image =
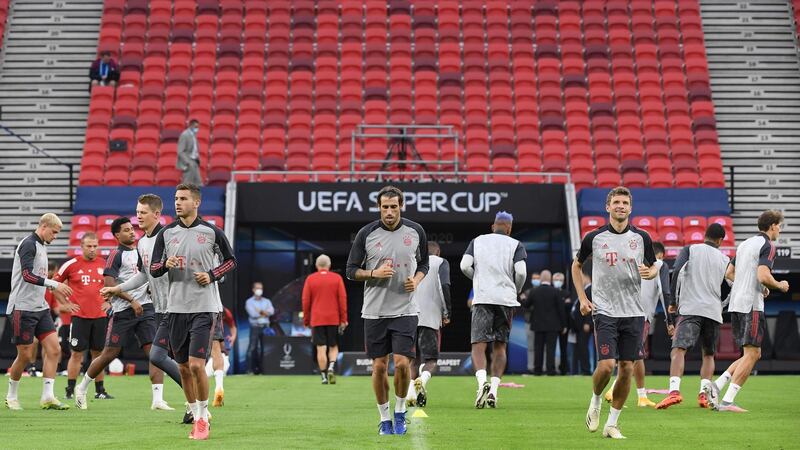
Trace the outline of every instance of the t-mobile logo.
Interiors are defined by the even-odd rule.
[[[618,259],[617,254],[617,252],[607,252],[605,255],[605,259],[608,265],[611,266],[615,266]]]

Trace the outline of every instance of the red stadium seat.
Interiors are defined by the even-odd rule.
[[[677,172],[675,177],[676,183],[676,187],[681,188],[695,188],[699,186],[699,177],[697,173],[693,172]]]
[[[114,236],[109,229],[102,232],[99,236],[99,247],[104,248],[117,248],[118,244]]]
[[[684,245],[684,238],[682,233],[675,231],[670,231],[661,234],[661,240],[664,245],[668,247],[675,247]]]
[[[672,216],[663,216],[658,218],[658,228],[659,234],[663,236],[667,233],[672,232],[681,232],[682,228],[682,219],[678,217]]]
[[[346,162],[350,154],[340,154],[356,125],[363,123],[449,124],[457,131],[483,130],[487,136],[465,136],[468,168],[499,168],[532,171],[570,169],[579,187],[625,185],[636,187],[724,187],[698,2],[554,2],[403,2],[288,2],[160,0],[105,1],[98,48],[110,48],[123,67],[116,102],[113,88],[94,88],[91,99],[81,183],[122,182],[122,173],[96,175],[98,155],[106,155],[108,137],[125,139],[134,154],[159,157],[158,168],[172,166],[175,151],[155,152],[160,143],[140,131],[162,132],[170,144],[192,116],[206,125],[201,141],[203,163],[218,184],[226,178],[222,172],[237,167],[252,167],[255,153],[281,157],[304,146]],[[214,145],[226,142],[248,150],[244,161],[217,155]],[[488,147],[513,145],[517,152],[489,164]],[[421,144],[427,158],[441,156],[443,142]],[[146,184],[150,174],[133,168],[126,183]],[[158,170],[152,182],[163,185],[175,179],[175,172]],[[325,126],[334,134],[317,133],[316,118],[322,114],[332,117]],[[646,166],[630,170],[619,161],[646,160]],[[286,129],[306,134],[306,139],[288,136]]]
[[[704,243],[704,233],[699,231],[693,231],[684,235],[685,243],[686,245],[700,243]]]
[[[708,218],[708,223],[716,223],[722,225],[729,234],[732,234],[733,230],[733,222],[731,217],[725,216],[713,216]]]
[[[218,216],[203,216],[203,219],[221,229],[224,229],[224,220],[222,217]]]
[[[706,228],[706,218],[698,216],[688,216],[683,218],[682,225],[682,229],[684,233],[688,235],[693,232],[697,232],[704,233]]]
[[[596,216],[587,216],[580,219],[581,236],[583,236],[587,233],[606,224],[606,220],[604,217]]]
[[[657,222],[655,217],[649,216],[635,216],[631,221],[634,226],[650,233],[652,238],[657,239],[652,235],[658,236],[657,229]]]
[[[615,172],[599,172],[597,175],[597,181],[598,187],[610,188],[621,185],[621,178],[619,173]]]
[[[674,178],[671,172],[650,172],[649,177],[650,187],[655,188],[669,188],[673,187]]]
[[[99,233],[102,230],[110,227],[112,222],[119,216],[116,215],[102,215],[97,217],[97,228]]]
[[[97,227],[97,220],[95,216],[89,215],[74,215],[72,219],[72,231],[82,231],[84,232],[89,231],[94,232]]]
[[[212,169],[208,172],[207,183],[208,186],[223,187],[231,180],[231,172],[230,167],[226,169]]]
[[[160,168],[157,172],[155,181],[157,186],[173,186],[177,185],[180,181],[182,174],[178,169],[173,167],[164,167]]]
[[[153,186],[155,177],[154,167],[149,169],[137,169],[133,170],[130,174],[130,186]]]
[[[106,170],[104,175],[103,184],[107,186],[127,186],[129,179],[129,173],[127,169],[114,168]]]

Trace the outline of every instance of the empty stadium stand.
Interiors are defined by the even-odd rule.
[[[433,139],[418,142],[423,159],[441,159],[459,151],[469,171],[569,171],[578,187],[625,185],[636,187],[724,187],[698,2],[691,0],[489,2],[445,0],[435,3],[402,1],[280,1],[106,0],[98,47],[118,55],[122,70],[121,87],[93,89],[80,180],[82,185],[170,185],[177,181],[175,140],[189,117],[199,118],[202,173],[212,185],[226,182],[232,170],[278,169],[293,170],[349,170],[350,134],[357,124],[452,124],[464,137],[464,148],[455,149]],[[386,141],[359,141],[359,155],[368,160],[385,156]],[[108,153],[108,139],[127,141],[129,152]]]
[[[65,162],[81,162],[80,184],[87,186],[170,186],[180,178],[175,164],[177,136],[191,116],[201,120],[202,171],[208,185],[223,185],[235,170],[349,170],[351,132],[359,123],[432,124],[451,125],[461,134],[463,147],[418,135],[417,148],[427,161],[460,155],[467,171],[569,172],[578,189],[623,184],[633,187],[728,187],[735,210],[731,215],[738,237],[751,235],[756,213],[772,204],[785,208],[788,225],[778,245],[793,246],[800,238],[790,223],[800,217],[797,136],[800,115],[791,106],[800,92],[800,67],[797,52],[797,0],[747,2],[730,0],[459,2],[295,0],[264,3],[252,0],[109,0],[66,0],[58,10],[45,0],[0,1],[0,23],[5,25],[0,86],[3,121]],[[0,133],[0,140],[10,160],[0,173],[3,186],[26,185],[16,195],[0,201],[0,251],[8,251],[44,210],[61,211],[69,222],[64,169],[40,157],[31,161],[29,148]],[[85,71],[98,50],[110,49],[122,65],[122,87],[85,90]],[[358,143],[358,158],[379,159],[386,155],[386,139],[365,139]],[[110,139],[127,141],[129,151],[109,152]],[[264,177],[262,181],[304,181],[308,176]],[[528,182],[534,177],[505,177],[494,180]],[[43,78],[23,82],[32,70]]]
[[[800,219],[800,175],[800,109],[796,108],[800,100],[800,57],[797,44],[797,28],[792,17],[797,11],[789,0],[770,1],[718,0],[704,0],[700,4],[709,68],[723,163],[725,167],[726,185],[732,198],[734,228],[741,239],[756,233],[756,221],[759,214],[767,208],[782,208],[787,223],[777,243],[778,247],[794,247],[800,255],[800,228],[796,225]]]

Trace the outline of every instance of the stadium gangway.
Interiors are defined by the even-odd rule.
[[[75,186],[74,180],[74,167],[76,164],[62,161],[58,158],[49,154],[32,142],[16,133],[11,129],[0,123],[0,129],[3,129],[8,135],[13,137],[30,147],[31,151],[34,156],[43,156],[59,164],[67,167],[69,172],[69,210],[73,210]]]
[[[236,221],[236,198],[238,182],[258,182],[261,175],[273,177],[296,176],[308,177],[309,182],[319,182],[319,176],[334,177],[340,182],[349,182],[358,183],[369,179],[376,182],[395,181],[401,176],[406,177],[417,177],[417,182],[423,183],[444,181],[454,183],[467,181],[468,176],[473,183],[479,176],[483,183],[488,183],[491,176],[513,176],[521,178],[529,177],[549,183],[553,183],[554,179],[566,180],[565,184],[565,198],[567,210],[567,222],[571,245],[573,254],[577,253],[580,245],[580,230],[575,186],[572,182],[570,174],[565,172],[467,172],[445,171],[412,171],[399,173],[387,171],[232,171],[231,180],[226,184],[225,232],[232,246],[235,241],[234,237]]]

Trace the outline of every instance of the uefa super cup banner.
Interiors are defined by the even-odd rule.
[[[404,213],[415,220],[424,223],[434,222],[453,223],[489,223],[498,211],[504,210],[512,212],[517,223],[543,224],[563,224],[566,220],[564,185],[528,184],[504,185],[500,184],[410,183],[391,183],[404,191]],[[239,183],[237,190],[237,220],[247,223],[266,222],[360,222],[375,220],[378,212],[377,203],[378,191],[389,183]]]
[[[437,361],[437,375],[472,375],[473,371],[471,358],[469,353],[463,352],[441,352]],[[372,359],[368,358],[365,352],[341,352],[338,364],[339,370],[342,375],[371,375],[372,371]],[[394,373],[393,358],[389,358],[390,363],[389,372]]]
[[[315,366],[312,344],[309,338],[305,337],[271,336],[261,336],[263,352],[262,355],[262,371],[266,374],[311,374]]]

